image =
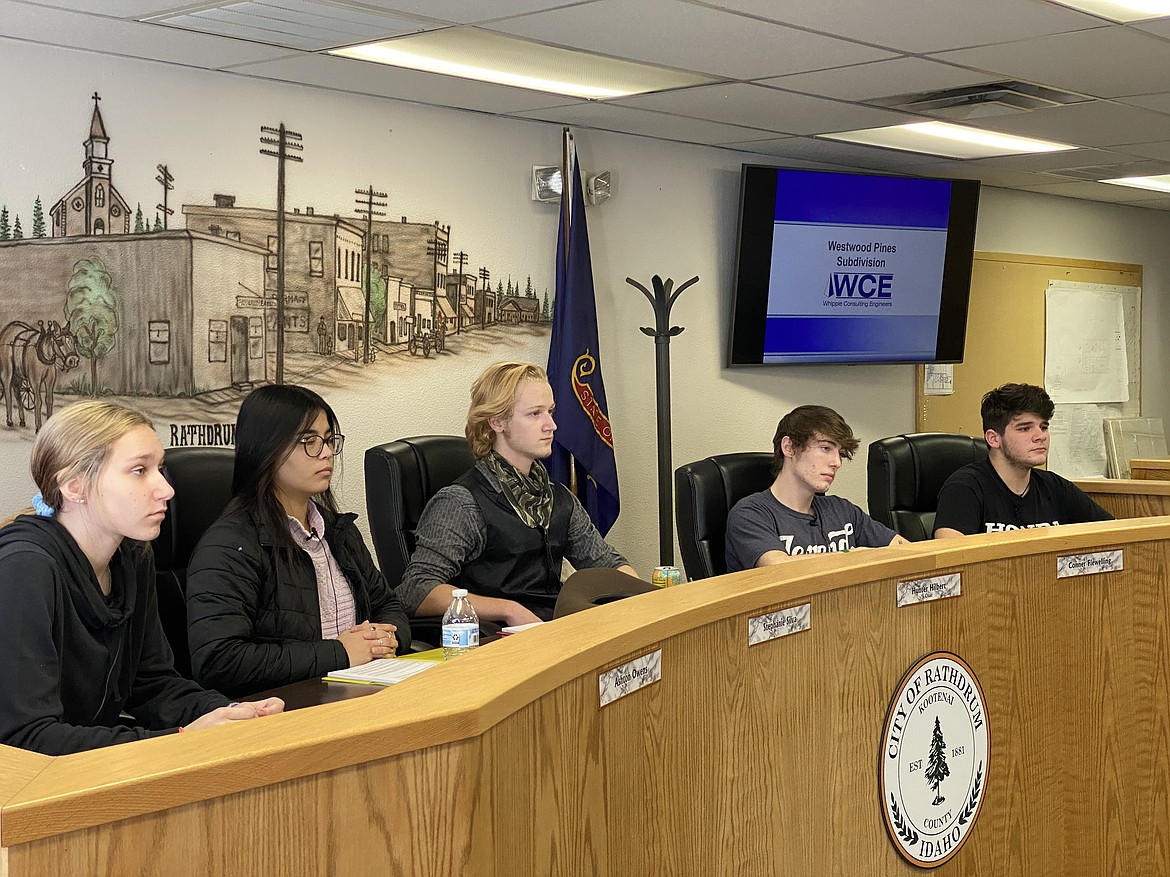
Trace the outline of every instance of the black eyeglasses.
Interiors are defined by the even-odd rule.
[[[345,436],[341,434],[334,434],[326,438],[315,434],[298,439],[306,454],[313,458],[319,457],[324,447],[328,445],[331,451],[332,456],[337,456],[341,454],[343,449]]]

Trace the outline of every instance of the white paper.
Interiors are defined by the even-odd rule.
[[[929,396],[937,396],[950,395],[954,393],[954,364],[926,364],[924,370],[924,379],[923,394]]]
[[[1119,417],[1119,406],[1106,406],[1095,404],[1073,404],[1059,406],[1050,424],[1050,448],[1047,468],[1067,478],[1082,478],[1105,477],[1108,469],[1103,422],[1105,417]]]
[[[1129,398],[1129,382],[1123,300],[1120,292],[1074,288],[1052,282],[1046,292],[1045,387],[1055,403],[1127,402]]]
[[[326,675],[325,679],[330,681],[351,682],[358,682],[370,684],[389,685],[395,684],[433,667],[438,666],[439,662],[416,660],[394,659],[375,659],[365,665],[334,671]]]

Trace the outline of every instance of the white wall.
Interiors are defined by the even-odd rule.
[[[452,225],[452,249],[472,252],[472,266],[491,265],[493,284],[510,270],[521,283],[530,271],[538,293],[552,286],[557,208],[528,200],[529,167],[559,160],[560,126],[433,108],[0,40],[0,80],[6,84],[0,138],[0,202],[19,212],[28,234],[33,198],[40,194],[46,210],[79,179],[94,90],[101,92],[116,185],[132,207],[156,202],[155,164],[167,163],[177,180],[171,203],[209,203],[214,192],[234,193],[241,206],[273,207],[274,162],[258,155],[258,125],[284,122],[304,135],[306,164],[290,171],[289,206],[313,204],[319,213],[350,212],[354,189],[371,183],[390,193],[389,215]],[[816,402],[841,410],[863,442],[914,428],[912,366],[765,367],[731,370],[722,367],[732,269],[739,163],[757,156],[580,129],[575,132],[583,167],[614,171],[616,195],[588,214],[610,414],[617,442],[623,512],[610,538],[644,575],[657,563],[657,529],[654,344],[638,327],[654,323],[648,302],[624,280],[629,275],[648,286],[652,275],[701,280],[677,301],[671,321],[687,329],[673,340],[674,464],[732,450],[768,449],[777,419],[796,404]],[[1165,245],[1170,219],[1163,213],[991,189],[984,193],[977,244],[980,249],[1143,263],[1145,267],[1145,396],[1147,413],[1164,417],[1170,404],[1159,341],[1170,318],[1161,299],[1170,268]],[[371,444],[415,433],[461,431],[470,381],[487,363],[518,355],[544,363],[547,335],[521,338],[504,350],[471,343],[441,363],[393,357],[376,371],[338,373],[315,387],[336,405],[349,441],[339,491],[345,505],[364,514],[362,451]],[[32,489],[26,470],[31,435],[0,429],[0,505],[6,511],[25,504]],[[865,505],[864,452],[839,477],[837,492]],[[165,420],[168,402],[139,401]]]

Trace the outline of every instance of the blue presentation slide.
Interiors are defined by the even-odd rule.
[[[791,170],[778,173],[771,270],[763,356],[765,362],[822,361],[927,361],[935,359],[951,190],[950,181],[840,175]]]

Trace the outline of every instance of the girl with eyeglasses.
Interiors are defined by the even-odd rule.
[[[187,599],[189,636],[193,674],[202,684],[233,695],[258,692],[393,655],[410,647],[409,622],[398,598],[375,565],[351,513],[340,513],[330,489],[335,460],[345,444],[334,412],[318,394],[300,386],[274,385],[256,389],[244,401],[237,417],[233,499],[219,520],[204,534],[188,565]]]

